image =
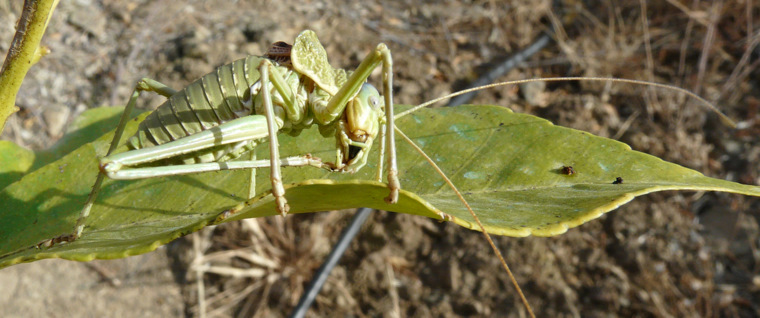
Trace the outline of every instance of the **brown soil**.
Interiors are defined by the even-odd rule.
[[[554,30],[557,41],[499,80],[563,76],[604,76],[655,81],[685,87],[715,102],[721,110],[744,125],[740,130],[728,129],[709,111],[671,91],[626,85],[583,82],[550,83],[533,95],[513,87],[481,91],[474,103],[489,103],[540,116],[562,125],[621,140],[639,150],[719,178],[751,184],[760,183],[760,129],[758,71],[757,3],[749,1],[699,2],[685,1],[627,2],[590,7],[579,1],[557,1],[565,6],[552,6],[552,1],[445,1],[426,3],[374,1],[206,1],[82,0],[60,2],[43,43],[52,50],[27,76],[16,103],[23,109],[9,122],[2,137],[36,149],[51,145],[62,133],[66,123],[88,107],[124,104],[135,80],[148,76],[178,89],[221,64],[249,54],[262,54],[273,41],[291,41],[303,28],[316,30],[334,65],[352,69],[380,41],[393,50],[396,102],[413,105],[457,90],[499,61],[532,43],[543,31]],[[760,317],[759,235],[760,199],[720,193],[668,192],[648,195],[556,238],[496,238],[536,314],[543,317],[575,316]],[[343,211],[291,217],[249,220],[207,229],[140,258],[83,264],[53,259],[0,270],[0,300],[1,316],[141,316],[188,315],[269,317],[287,315],[353,212]],[[481,234],[450,224],[396,213],[376,212],[363,229],[327,283],[309,314],[316,316],[526,316],[525,309]],[[0,4],[0,49],[7,50],[20,9],[20,1]],[[276,266],[268,270],[244,260],[252,254]],[[200,263],[226,268],[197,276]],[[146,98],[144,108],[155,107],[161,98]],[[198,291],[203,291],[206,300],[199,304]]]

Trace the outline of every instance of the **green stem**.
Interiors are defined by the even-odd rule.
[[[4,126],[7,118],[18,110],[15,104],[16,95],[29,68],[47,53],[47,49],[39,47],[40,42],[58,0],[25,0],[22,14],[18,22],[15,35],[0,73],[0,132]]]

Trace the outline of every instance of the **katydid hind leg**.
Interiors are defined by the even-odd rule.
[[[130,151],[107,156],[101,159],[102,170],[106,171],[111,178],[115,178],[116,172],[124,168],[157,161],[210,148],[221,145],[233,145],[237,143],[243,143],[267,137],[266,118],[261,115],[250,115],[235,119],[209,129],[168,142],[159,145],[137,149]]]
[[[126,124],[133,110],[140,95],[145,91],[152,91],[168,98],[177,91],[160,82],[147,78],[143,78],[137,82],[118,124],[112,141],[107,152],[106,156],[110,155],[116,148],[121,140]],[[93,205],[101,188],[105,173],[99,172],[91,191],[77,219],[73,233],[60,236],[39,244],[39,246],[51,246],[58,243],[71,242],[77,239],[81,236],[84,229],[86,220],[89,216]]]
[[[171,88],[164,84],[152,79],[148,78],[142,78],[137,84],[136,89],[139,89],[143,91],[151,91],[156,93],[167,98],[175,94],[176,94],[177,90]]]

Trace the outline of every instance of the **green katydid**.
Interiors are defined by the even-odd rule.
[[[277,210],[283,215],[287,214],[288,208],[281,179],[281,166],[313,166],[340,172],[354,172],[366,164],[369,151],[382,126],[393,124],[392,101],[392,64],[390,52],[384,44],[380,44],[353,73],[331,67],[327,61],[326,53],[312,30],[300,33],[293,46],[276,42],[264,58],[251,56],[220,67],[179,92],[151,79],[143,79],[138,82],[118,126],[109,151],[100,162],[101,172],[79,217],[74,233],[54,239],[52,243],[71,241],[82,235],[86,219],[99,191],[104,176],[114,179],[139,179],[219,170],[270,168],[273,195],[277,198]],[[307,155],[279,159],[277,134],[281,132],[296,133],[314,124],[318,124],[325,134],[334,134],[338,145],[336,163],[326,163]],[[137,134],[128,140],[131,151],[111,155],[121,139],[126,121],[140,94],[145,91],[153,91],[169,99],[142,123]],[[399,189],[392,129],[388,139],[388,184],[390,191],[387,202],[397,202]],[[228,161],[239,157],[268,140],[271,156],[268,160]],[[377,90],[365,81],[373,70],[382,63],[384,77],[384,101]],[[255,188],[255,178],[251,178],[250,190]],[[162,165],[143,166],[156,161]]]
[[[389,152],[387,178],[390,191],[387,201],[395,202],[400,187],[397,175],[394,138],[393,119],[414,112],[415,108],[394,117],[392,95],[392,62],[390,52],[384,44],[378,45],[353,73],[330,67],[325,51],[312,31],[303,31],[292,46],[279,42],[274,44],[264,58],[250,56],[219,68],[179,91],[149,79],[139,81],[118,126],[110,149],[100,164],[101,172],[80,215],[73,233],[53,239],[43,245],[72,241],[82,235],[87,217],[105,176],[115,179],[135,179],[220,170],[270,168],[273,194],[276,198],[278,211],[284,215],[289,211],[280,175],[280,166],[312,166],[339,172],[355,172],[363,167],[375,138],[381,137],[381,158],[386,146]],[[336,161],[329,164],[307,154],[295,157],[279,158],[276,135],[280,132],[296,132],[316,123],[324,134],[336,137]],[[111,155],[121,138],[129,114],[142,91],[153,91],[170,99],[142,122],[136,135],[129,139],[130,151]],[[269,142],[270,158],[265,160],[228,161],[241,157],[262,142]],[[381,64],[383,76],[383,97],[373,86],[364,83],[373,70]],[[482,225],[478,224],[505,267],[510,271]],[[616,81],[673,88],[669,86],[630,80]],[[579,78],[528,79],[528,81],[559,81]],[[459,192],[439,169],[440,174],[454,191]],[[382,164],[378,164],[377,180],[381,178]],[[437,99],[417,107],[424,107],[441,99]],[[477,223],[477,215],[469,209]],[[511,82],[488,86],[515,84]],[[615,80],[609,78],[585,80]]]
[[[377,178],[380,182],[383,168],[382,159],[387,148],[387,183],[390,193],[385,200],[389,203],[397,203],[400,186],[396,161],[392,86],[393,78],[391,53],[385,44],[379,44],[353,72],[333,68],[327,60],[326,52],[313,31],[305,30],[298,35],[292,46],[281,42],[274,43],[264,57],[250,56],[220,67],[178,91],[146,77],[137,83],[115,132],[113,140],[105,156],[100,161],[100,172],[71,233],[48,240],[37,245],[47,247],[76,240],[83,234],[88,216],[98,194],[105,176],[114,179],[137,179],[233,169],[252,169],[249,197],[255,196],[255,169],[268,167],[277,209],[285,217],[288,207],[280,172],[281,166],[312,166],[339,172],[355,172],[364,166],[375,138],[382,138]],[[283,132],[296,134],[316,123],[324,136],[332,134],[336,137],[336,161],[332,163],[308,155],[280,158],[278,149],[277,134]],[[141,123],[137,133],[128,140],[130,151],[112,155],[119,144],[128,119],[143,91],[152,91],[169,99]],[[532,311],[500,253],[481,224],[480,229],[496,252],[531,315]],[[366,82],[372,71],[382,63],[383,95]],[[253,149],[262,142],[269,142],[270,156],[269,160],[256,160]],[[251,152],[250,160],[230,161]],[[456,187],[439,171],[456,193]],[[460,193],[463,204],[468,205]],[[475,213],[470,209],[471,214],[477,220]]]

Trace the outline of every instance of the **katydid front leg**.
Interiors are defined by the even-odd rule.
[[[398,200],[399,191],[401,187],[398,177],[397,159],[395,143],[395,127],[394,118],[393,95],[393,88],[392,84],[393,80],[392,59],[390,50],[384,45],[378,47],[381,51],[383,59],[383,87],[385,102],[386,126],[390,129],[386,129],[387,135],[387,146],[389,150],[388,162],[388,187],[390,190],[389,196],[384,199],[388,204],[395,204]]]
[[[398,193],[401,186],[398,177],[397,158],[395,144],[393,101],[393,71],[391,51],[382,43],[369,53],[336,94],[329,101],[326,105],[321,106],[317,105],[313,110],[316,120],[322,123],[329,122],[341,115],[350,99],[355,97],[374,69],[382,64],[385,124],[388,127],[384,129],[383,139],[387,141],[385,147],[381,147],[381,157],[387,147],[388,153],[388,187],[390,192],[385,201],[392,204],[398,202]],[[378,165],[381,170],[382,165]]]

